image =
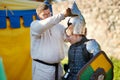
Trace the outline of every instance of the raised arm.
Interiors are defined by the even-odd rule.
[[[31,33],[32,31],[34,35],[34,32],[36,34],[40,34],[47,30],[48,29],[52,27],[58,23],[65,18],[64,15],[65,14],[60,13],[60,14],[53,16],[43,20],[37,20],[32,22],[31,25]]]
[[[32,22],[31,25],[31,30],[32,34],[36,34],[37,35],[41,34],[48,29],[49,29],[60,22],[62,20],[66,17],[71,15],[70,8],[66,9],[63,13],[60,13],[54,16],[52,16],[43,20],[37,20]]]

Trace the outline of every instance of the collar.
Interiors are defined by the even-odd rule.
[[[73,46],[78,46],[82,44],[87,41],[90,41],[85,37],[87,36],[82,36],[82,39],[78,42],[74,43]]]

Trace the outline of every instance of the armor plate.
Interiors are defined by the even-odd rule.
[[[100,45],[95,41],[97,40],[91,39],[90,41],[86,42],[86,48],[89,53],[93,53],[94,57],[101,49],[100,48]]]

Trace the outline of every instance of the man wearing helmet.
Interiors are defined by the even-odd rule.
[[[93,39],[90,39],[90,40],[86,38],[86,32],[85,23],[86,25],[84,18],[80,12],[81,11],[77,10],[79,11],[78,16],[74,17],[71,17],[68,21],[68,27],[66,29],[66,33],[68,37],[67,38],[67,42],[68,40],[71,44],[71,45],[68,52],[68,69],[66,73],[63,78],[63,80],[77,80],[77,74],[80,69],[94,56],[100,51],[100,47],[98,43]],[[74,5],[76,5],[75,2]]]

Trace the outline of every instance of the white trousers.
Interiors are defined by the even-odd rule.
[[[55,80],[55,66],[51,66],[43,64],[33,60],[32,63],[32,80]],[[59,64],[58,70],[59,68],[58,73],[58,80],[61,80],[61,78],[63,74],[63,70],[61,64]]]

